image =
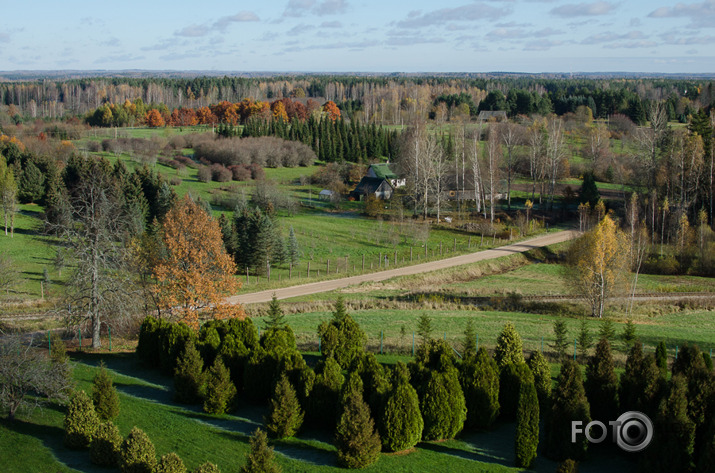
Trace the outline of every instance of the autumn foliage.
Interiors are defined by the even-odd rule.
[[[144,120],[148,127],[161,127],[165,126],[165,122],[160,112],[156,109],[152,109],[146,113]]]
[[[166,215],[162,233],[162,241],[164,248],[164,257],[154,265],[153,274],[157,282],[155,288],[159,308],[163,314],[174,320],[183,321],[194,328],[198,328],[199,315],[203,312],[206,317],[216,319],[235,317],[241,317],[245,315],[240,307],[223,305],[222,300],[225,295],[236,291],[241,285],[234,277],[236,266],[231,256],[227,254],[223,246],[221,232],[218,222],[186,195]]]
[[[341,115],[340,109],[337,106],[333,101],[327,101],[323,106],[323,112],[325,112],[328,118],[333,121],[340,119]]]

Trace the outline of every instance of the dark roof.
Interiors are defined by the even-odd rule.
[[[363,177],[356,187],[352,192],[355,194],[366,195],[375,193],[382,184],[385,183],[389,186],[389,182],[388,182],[383,178],[379,178]]]

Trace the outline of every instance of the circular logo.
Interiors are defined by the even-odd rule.
[[[653,426],[651,421],[645,414],[635,411],[630,411],[621,415],[617,420],[616,441],[618,446],[625,451],[630,452],[639,452],[646,448],[651,442],[653,435]]]

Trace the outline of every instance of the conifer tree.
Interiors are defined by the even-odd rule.
[[[424,345],[431,339],[433,329],[432,324],[432,320],[426,313],[422,313],[418,319],[417,332],[421,339],[421,344]]]
[[[552,384],[550,367],[543,354],[539,351],[534,351],[531,355],[527,363],[534,377],[534,383],[539,399],[540,408],[545,409],[548,405]]]
[[[577,338],[578,346],[581,362],[585,362],[588,355],[588,352],[593,344],[593,337],[589,330],[587,322],[585,318],[582,318],[580,324],[579,332]]]
[[[462,348],[463,350],[462,356],[465,360],[476,355],[477,350],[476,347],[476,330],[473,323],[472,319],[469,319],[465,328],[464,335],[464,339]]]
[[[600,324],[599,333],[599,339],[604,338],[610,342],[615,336],[615,329],[612,320],[607,318],[603,318]]]
[[[205,462],[205,463],[199,466],[199,467],[192,471],[192,473],[220,473],[220,470],[217,465],[214,464],[209,462]]]
[[[517,422],[515,440],[515,462],[517,467],[530,468],[536,458],[539,436],[539,402],[537,393],[533,383],[523,383],[520,390],[518,406],[516,416]]]
[[[450,439],[455,437],[462,429],[467,416],[466,402],[459,382],[457,368],[449,367],[441,371],[429,370],[423,384],[418,391],[420,399],[420,409],[424,420],[423,439],[428,440]]]
[[[520,336],[511,322],[507,322],[504,327],[497,340],[497,345],[494,354],[497,364],[500,369],[509,364],[515,364],[524,363],[522,341]]]
[[[555,335],[554,344],[550,346],[555,350],[559,360],[564,360],[566,357],[566,350],[568,350],[569,344],[568,340],[566,338],[567,334],[566,327],[566,323],[562,320],[555,320],[554,323],[554,337]]]
[[[381,441],[374,424],[369,408],[362,398],[362,393],[360,389],[354,389],[349,392],[344,402],[343,411],[336,429],[336,444],[338,452],[338,462],[343,466],[349,468],[361,468],[373,464],[378,460],[381,447]]]
[[[598,343],[594,354],[589,360],[586,370],[586,380],[584,384],[585,391],[590,405],[590,412],[593,419],[604,421],[610,419],[616,419],[618,416],[618,392],[619,386],[609,342],[605,339],[601,339]]]
[[[630,351],[626,361],[625,370],[620,379],[619,402],[621,411],[641,411],[653,419],[659,404],[663,386],[663,381],[653,355],[644,356],[641,343],[636,341]]]
[[[266,328],[267,330],[283,328],[286,324],[285,317],[275,293],[274,293],[270,302],[266,316]]]
[[[700,434],[705,426],[708,418],[708,406],[712,401],[710,400],[715,392],[715,377],[712,371],[708,368],[700,350],[696,345],[685,344],[680,350],[676,359],[673,364],[672,369],[673,375],[681,374],[685,377],[687,385],[688,413],[689,417],[694,421]]]
[[[502,418],[510,421],[515,419],[520,391],[523,384],[534,383],[534,377],[526,363],[511,363],[503,367],[500,371],[499,401]]]
[[[467,410],[466,426],[472,428],[488,429],[492,425],[498,416],[500,407],[499,400],[499,371],[495,361],[482,346],[478,351],[474,359],[467,359],[460,367],[460,380],[465,398]]]
[[[206,394],[203,408],[205,412],[213,414],[222,414],[232,409],[236,393],[236,388],[231,380],[230,373],[223,363],[218,357],[208,372],[206,382]]]
[[[661,340],[656,348],[655,356],[656,360],[656,364],[660,371],[663,378],[667,378],[668,365],[668,361],[667,348],[665,342]]]
[[[269,412],[266,418],[266,429],[269,435],[275,438],[281,439],[295,436],[302,424],[303,420],[303,412],[301,408],[295,391],[284,373],[276,384],[273,397],[269,404]]]
[[[144,431],[134,426],[120,447],[119,462],[122,473],[153,473],[156,463],[156,453],[154,445]]]
[[[290,261],[293,265],[297,265],[300,261],[300,248],[292,225],[289,232],[288,247],[288,256]]]
[[[386,393],[384,401],[381,405],[381,413],[378,418],[378,425],[383,447],[386,451],[395,452],[411,448],[421,440],[424,424],[419,406],[419,399],[417,393],[409,382],[409,372],[407,368],[402,362],[398,362],[393,372],[392,388]]]
[[[108,421],[100,424],[90,443],[90,459],[93,464],[104,466],[116,466],[119,460],[119,450],[123,440],[121,435],[117,426],[110,421]]]
[[[178,360],[174,373],[174,400],[181,403],[192,404],[200,402],[204,385],[203,360],[192,340],[186,342],[184,349]]]
[[[120,409],[118,393],[113,385],[113,381],[102,361],[98,372],[94,378],[93,383],[92,398],[95,410],[100,420],[110,420],[117,417]]]
[[[675,374],[669,383],[670,387],[668,396],[661,401],[657,414],[654,420],[652,445],[648,447],[648,454],[643,457],[644,471],[657,473],[684,472],[691,471],[693,464],[693,457],[695,438],[695,424],[688,416],[687,383],[683,375]]]
[[[582,459],[585,455],[588,443],[586,436],[577,437],[576,442],[572,442],[571,432],[573,421],[581,421],[585,427],[591,420],[589,406],[584,390],[580,368],[578,364],[572,360],[566,360],[562,365],[556,386],[552,392],[550,412],[545,423],[545,445],[544,454],[553,460],[560,461],[567,459]]]
[[[240,469],[241,473],[281,473],[281,468],[275,462],[273,448],[268,446],[267,434],[259,428],[254,432],[249,441],[250,449],[246,459],[246,464]]]
[[[100,422],[91,399],[87,395],[84,391],[81,390],[74,393],[68,405],[64,421],[64,442],[67,447],[72,448],[82,448],[87,447],[98,429]]]
[[[333,428],[338,419],[339,413],[339,397],[342,386],[345,382],[345,378],[342,373],[340,366],[333,358],[329,357],[321,364],[316,367],[316,376],[312,391],[309,398],[309,403],[310,407],[309,412],[311,421],[317,424]]]
[[[153,473],[188,473],[184,463],[178,455],[174,452],[170,452],[160,458]]]
[[[626,346],[631,347],[636,340],[636,327],[632,320],[633,319],[628,319],[625,325],[624,325],[622,337],[623,341]]]
[[[342,368],[346,369],[352,364],[354,360],[362,355],[367,339],[365,334],[354,320],[347,313],[342,296],[340,296],[336,302],[332,320],[321,323],[318,329],[318,333],[321,339],[322,354],[327,357],[334,357],[337,362]]]

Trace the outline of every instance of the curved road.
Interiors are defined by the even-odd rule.
[[[494,259],[512,254],[521,253],[537,248],[551,245],[569,240],[578,236],[579,232],[570,230],[547,234],[532,239],[509,245],[492,249],[431,262],[417,264],[405,267],[331,280],[316,282],[289,287],[233,296],[226,299],[231,304],[245,304],[269,302],[274,293],[278,299],[285,299],[305,295],[331,291],[365,282],[376,282],[396,277],[422,273],[469,264],[485,260]]]

